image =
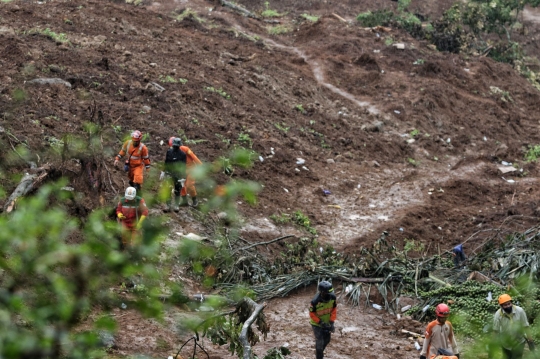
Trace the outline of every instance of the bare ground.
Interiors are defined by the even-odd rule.
[[[166,147],[159,143],[182,130],[190,140],[203,141],[190,146],[203,161],[213,161],[238,142],[240,134],[249,134],[254,149],[265,158],[251,169],[235,171],[233,178],[253,179],[264,185],[257,206],[237,205],[247,221],[241,234],[252,241],[263,241],[288,233],[300,234],[297,228],[275,225],[268,216],[300,210],[308,215],[319,233],[319,241],[351,254],[372,243],[385,229],[399,246],[408,238],[423,242],[428,254],[448,249],[482,229],[503,225],[520,231],[538,222],[538,165],[522,161],[528,146],[540,143],[538,105],[540,94],[509,66],[486,59],[437,52],[401,31],[379,32],[357,26],[353,18],[363,10],[396,6],[394,2],[271,1],[270,7],[286,15],[275,24],[243,17],[214,2],[199,0],[147,2],[138,7],[116,1],[16,1],[0,4],[0,79],[1,139],[6,149],[25,142],[31,150],[42,153],[42,163],[53,157],[45,154],[64,133],[82,133],[82,124],[90,120],[104,127],[105,144],[110,150],[104,183],[97,196],[91,193],[78,164],[66,165],[62,170],[77,190],[85,195],[80,208],[82,215],[98,205],[97,197],[110,204],[127,183],[122,172],[111,165],[122,136],[136,127],[151,136],[147,143],[154,163],[162,160]],[[401,326],[393,317],[371,309],[352,307],[341,300],[339,307],[339,331],[327,351],[330,358],[416,358],[411,342],[394,328]],[[296,358],[312,357],[313,340],[307,317],[307,304],[315,289],[309,287],[289,297],[271,301],[267,310],[273,328],[268,340],[254,349],[258,352],[288,342]],[[166,323],[149,322],[128,311],[119,312],[118,355],[144,353],[158,358],[169,354],[190,336],[176,329],[176,311],[169,313]],[[172,233],[200,232],[204,230],[188,212],[171,216]],[[433,17],[440,15],[450,2],[412,2],[414,11]],[[523,16],[530,40],[538,36],[537,12],[528,9]],[[27,82],[38,77],[57,77],[69,81],[71,89],[62,85],[32,86]],[[68,43],[56,41],[35,31],[47,29],[67,35]],[[502,176],[497,168],[501,161],[515,163],[519,171]],[[256,14],[264,10],[264,2],[238,1]],[[269,35],[269,28],[280,24],[290,29],[282,35]],[[189,7],[196,15],[180,20],[173,19]],[[538,56],[537,40],[527,44],[528,53]],[[470,254],[479,244],[476,238],[464,244]],[[305,13],[321,16],[315,24],[300,16]],[[225,356],[225,349],[207,345],[214,355]],[[8,177],[1,182],[6,189],[13,188],[15,180]],[[403,51],[389,45],[389,40],[406,44]],[[187,83],[165,81],[167,77],[187,79]],[[195,291],[197,286],[179,273],[177,280],[186,280]],[[206,88],[223,89],[230,99]],[[166,91],[157,91],[149,82],[158,82]],[[20,166],[7,169],[7,174],[21,172]],[[91,118],[91,108],[103,116]],[[17,89],[24,89],[26,97],[17,96]],[[297,158],[306,159],[304,165],[296,165]],[[413,331],[418,323],[405,323]]]

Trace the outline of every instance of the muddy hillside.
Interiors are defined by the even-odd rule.
[[[300,211],[309,218],[320,242],[350,255],[373,243],[384,230],[399,247],[410,239],[422,244],[427,255],[447,250],[483,229],[502,225],[521,231],[537,222],[539,192],[537,163],[524,161],[528,148],[540,143],[538,104],[540,93],[510,66],[485,57],[444,53],[396,28],[362,28],[355,20],[357,14],[367,10],[397,7],[391,0],[363,1],[252,1],[242,0],[237,3],[256,15],[269,8],[283,15],[273,20],[247,17],[215,1],[193,0],[144,1],[137,5],[120,1],[1,1],[0,5],[0,139],[5,149],[27,149],[38,166],[59,162],[65,134],[86,135],[88,122],[99,126],[106,156],[100,159],[100,188],[93,188],[83,164],[71,162],[56,166],[56,175],[68,178],[72,187],[85,196],[75,212],[83,217],[99,206],[110,204],[128,185],[123,171],[112,164],[125,136],[137,129],[144,133],[153,165],[148,183],[157,179],[170,136],[181,136],[203,162],[212,162],[239,146],[256,151],[256,161],[250,169],[235,168],[230,178],[255,180],[264,186],[254,207],[239,200],[237,206],[244,219],[242,235],[247,241],[266,241],[287,234],[303,234],[300,227],[274,220]],[[346,317],[339,335],[343,343],[329,348],[332,358],[392,358],[396,352],[408,359],[418,355],[406,338],[395,336],[394,319],[365,309],[341,305]],[[306,327],[306,303],[313,294],[313,287],[291,297],[269,303],[275,331],[258,351],[288,342],[297,358],[313,347],[310,328]],[[159,329],[142,325],[138,317],[125,316],[118,321],[134,330],[118,340],[120,354],[140,353],[165,355],[170,348],[155,343],[177,344],[174,332],[160,324],[160,341],[153,336]],[[10,193],[27,166],[21,159],[24,153],[10,157],[5,150],[1,156],[5,172],[0,184]],[[452,3],[412,1],[411,9],[428,17],[439,16]],[[188,211],[170,215],[176,229],[185,233],[202,231]],[[531,38],[538,36],[537,11],[529,8],[524,22]],[[530,41],[527,48],[531,55],[540,55],[536,42]],[[469,254],[478,244],[473,239],[464,245]],[[282,249],[277,245],[266,250],[269,255]],[[228,175],[221,173],[218,182],[227,180]],[[384,333],[386,343],[374,339]],[[152,213],[162,214],[162,208],[157,206]]]

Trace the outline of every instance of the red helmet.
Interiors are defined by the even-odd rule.
[[[173,140],[175,139],[174,135],[173,137],[170,137],[168,141],[169,148],[170,147],[174,146],[173,145]]]
[[[436,306],[435,312],[438,317],[444,317],[444,318],[448,317],[450,313],[450,309],[446,304],[442,303]]]
[[[134,141],[140,141],[142,138],[142,133],[138,130],[136,130],[132,132],[131,137]]]

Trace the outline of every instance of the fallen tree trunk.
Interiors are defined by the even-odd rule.
[[[248,339],[248,330],[262,310],[266,307],[267,303],[259,304],[250,299],[246,297],[244,301],[248,306],[252,314],[244,323],[239,338],[239,340],[243,347],[243,359],[252,359],[252,347]]]
[[[38,168],[35,167],[35,164],[31,163],[31,169],[28,171],[31,173],[26,173],[21,180],[4,205],[3,210],[6,213],[10,213],[15,209],[18,199],[24,196],[33,190],[36,184],[39,183],[47,176],[50,169],[48,165]],[[42,172],[41,175],[37,173]]]
[[[239,12],[245,16],[253,18],[258,19],[258,16],[254,14],[248,10],[242,7],[225,0],[220,0],[221,5],[227,7],[228,7],[238,12]]]
[[[3,209],[5,213],[9,213],[13,211],[15,207],[17,200],[31,191],[33,188],[34,181],[37,176],[36,174],[32,174],[26,173],[21,180],[16,188],[10,196],[6,202]]]

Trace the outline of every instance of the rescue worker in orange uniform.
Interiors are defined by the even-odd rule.
[[[336,297],[331,283],[327,281],[321,281],[318,286],[318,294],[311,300],[309,308],[310,320],[315,337],[316,359],[324,359],[324,351],[331,339],[331,335],[335,330],[334,323],[337,316],[337,308]]]
[[[503,294],[499,296],[498,301],[500,308],[494,316],[493,328],[497,336],[495,341],[501,345],[504,359],[520,359],[523,357],[525,342],[529,342],[529,347],[532,351],[534,344],[530,331],[529,324],[525,311],[520,307],[512,303],[512,298],[507,294]]]
[[[133,187],[128,187],[125,192],[125,196],[121,198],[116,208],[116,212],[118,220],[122,225],[122,244],[124,249],[132,247],[135,243],[139,232],[142,227],[142,224],[148,215],[148,209],[143,198],[137,195],[137,190]]]
[[[182,188],[180,193],[181,197],[180,206],[188,206],[187,194],[189,194],[192,199],[192,206],[194,207],[198,206],[197,193],[195,186],[195,182],[193,178],[189,173],[192,168],[197,165],[201,165],[202,163],[189,147],[183,146],[180,138],[176,138],[176,139],[180,140],[180,150],[186,154],[186,168],[187,175],[186,180]],[[175,137],[171,137],[169,140],[169,147],[173,147],[173,141]]]
[[[140,191],[144,178],[144,166],[148,172],[150,168],[150,161],[147,147],[141,142],[142,134],[140,131],[136,130],[131,135],[131,139],[124,143],[119,153],[115,158],[114,166],[117,166],[122,158],[126,155],[125,169],[128,173],[129,181],[130,186],[134,187]]]
[[[436,306],[435,312],[437,319],[429,323],[425,332],[425,338],[420,355],[420,359],[426,359],[427,354],[431,359],[441,354],[450,358],[456,357],[459,359],[459,352],[452,325],[447,319],[450,314],[450,309],[446,304],[442,303]]]

